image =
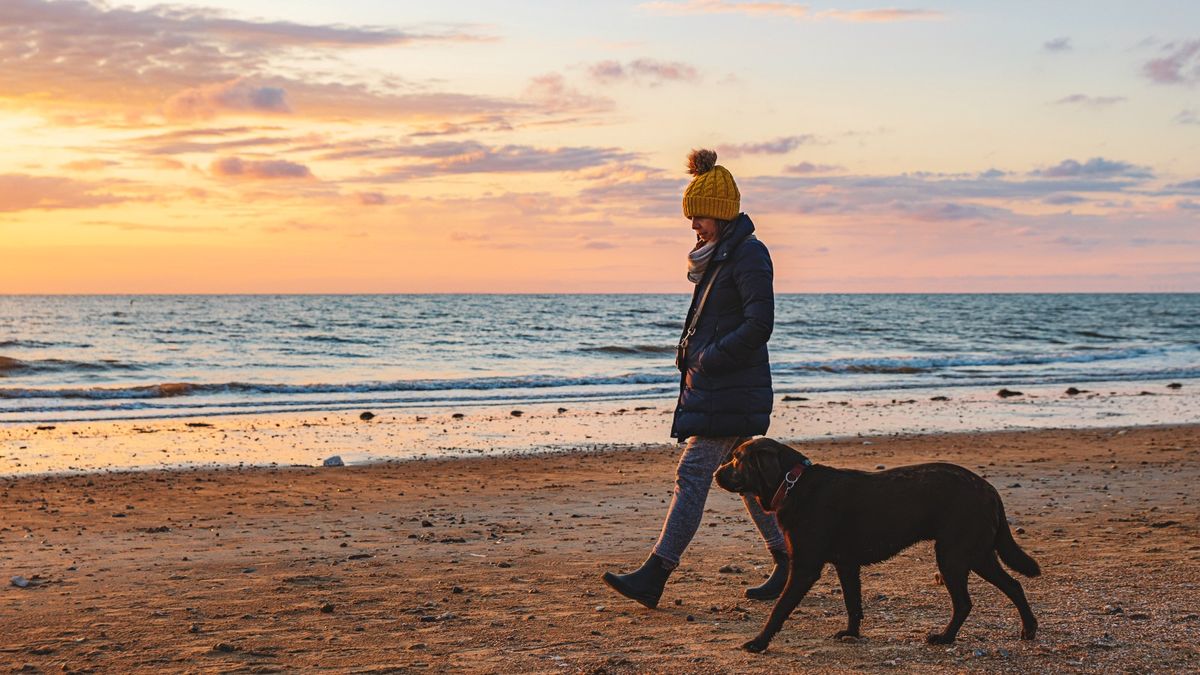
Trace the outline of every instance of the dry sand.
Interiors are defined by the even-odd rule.
[[[744,654],[736,647],[756,633],[771,605],[744,600],[741,590],[764,577],[769,561],[736,497],[714,488],[704,524],[655,612],[613,595],[599,580],[601,572],[639,564],[655,537],[670,493],[678,447],[597,451],[519,457],[425,460],[324,469],[283,468],[159,471],[0,479],[0,666],[34,672],[264,672],[332,670],[338,672],[753,672],[897,670],[1049,672],[1192,671],[1200,670],[1200,546],[1196,484],[1200,481],[1200,426],[956,434],[808,442],[802,449],[820,463],[868,469],[936,459],[957,462],[981,473],[1000,489],[1021,544],[1042,563],[1043,577],[1022,580],[1042,626],[1036,642],[1021,642],[1016,611],[996,589],[973,579],[974,609],[954,647],[928,647],[922,636],[949,617],[947,592],[933,582],[931,547],[925,543],[864,572],[865,640],[847,643],[829,639],[845,620],[835,574],[820,580],[765,655]],[[31,582],[23,589],[7,582],[14,574]]]

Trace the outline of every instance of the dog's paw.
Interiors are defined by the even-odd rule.
[[[950,644],[955,641],[955,636],[949,636],[944,633],[936,632],[932,632],[927,635],[926,642],[932,645],[941,645]]]
[[[1036,635],[1036,627],[1031,628],[1023,628],[1019,637],[1023,640],[1034,640]]]
[[[751,653],[761,653],[767,649],[769,642],[761,638],[757,637],[756,638],[748,641],[742,645],[742,649]]]

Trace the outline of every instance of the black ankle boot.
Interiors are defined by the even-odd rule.
[[[625,574],[617,575],[607,571],[603,576],[604,582],[613,589],[625,597],[632,599],[646,607],[652,609],[656,608],[668,577],[673,569],[668,567],[666,561],[652,553],[638,570]]]
[[[771,549],[771,554],[775,562],[775,566],[769,578],[762,585],[745,589],[745,596],[750,599],[757,600],[773,600],[779,597],[785,587],[789,574],[790,560],[787,552]]]

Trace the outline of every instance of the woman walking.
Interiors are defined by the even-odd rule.
[[[716,163],[717,155],[713,150],[695,150],[688,156],[689,171],[694,177],[684,192],[683,211],[698,239],[688,258],[688,278],[695,286],[677,359],[682,376],[671,436],[686,442],[678,466],[673,498],[653,553],[638,570],[625,574],[604,573],[604,581],[617,592],[650,608],[656,607],[667,580],[699,527],[714,471],[740,442],[767,431],[773,399],[767,344],[774,325],[773,270],[767,247],[753,235],[754,225],[746,214],[740,212],[740,194],[730,171]],[[764,512],[755,500],[744,497],[745,505],[776,564],[765,584],[745,590],[748,598],[767,600],[777,598],[787,580],[788,560],[784,538],[773,515]]]

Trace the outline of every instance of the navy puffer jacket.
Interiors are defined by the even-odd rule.
[[[762,435],[767,432],[773,401],[773,394],[767,342],[772,332],[774,319],[773,268],[767,247],[755,238],[746,239],[755,230],[752,221],[743,212],[728,225],[709,264],[709,270],[694,291],[684,330],[690,322],[697,303],[714,265],[718,265],[714,285],[704,307],[694,335],[690,338],[671,435],[681,440],[691,436],[721,437]]]

